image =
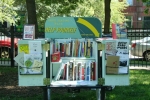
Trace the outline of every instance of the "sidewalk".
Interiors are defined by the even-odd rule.
[[[129,69],[141,69],[150,70],[150,66],[145,67],[143,66],[144,67],[133,66],[129,66]]]

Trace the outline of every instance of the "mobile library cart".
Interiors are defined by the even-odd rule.
[[[47,95],[49,100],[50,100],[50,88],[66,88],[70,89],[91,88],[95,88],[97,93],[97,100],[104,100],[105,96],[105,87],[113,85],[129,85],[129,46],[129,42],[127,39],[123,40],[119,40],[107,39],[100,38],[102,33],[101,29],[101,22],[97,18],[89,17],[52,17],[46,20],[45,27],[45,37],[51,41],[40,40],[36,39],[37,40],[20,40],[18,43],[19,47],[19,53],[17,57],[20,56],[23,58],[22,65],[19,64],[18,68],[19,74],[18,73],[19,79],[19,86],[46,86],[48,90]],[[26,50],[20,48],[22,47]]]

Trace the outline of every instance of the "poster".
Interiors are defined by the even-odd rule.
[[[43,72],[43,68],[42,53],[42,46],[41,41],[28,41],[28,44],[20,44],[19,47],[19,54],[13,59],[18,63],[19,67],[20,74],[42,74]]]
[[[32,53],[42,53],[42,46],[41,41],[30,41],[28,42],[29,46],[29,52]]]
[[[35,37],[35,25],[26,25],[25,24],[24,29],[23,39],[34,39]]]
[[[29,54],[29,45],[27,44],[19,44],[18,49],[20,54],[21,53]]]
[[[116,41],[112,41],[110,42],[106,42],[105,47],[105,55],[107,60],[107,56],[112,55],[113,56],[114,55],[115,57],[116,53]]]
[[[106,42],[105,53],[105,57],[107,61],[107,62],[106,66],[108,70],[106,71],[108,75],[109,74],[111,73],[112,75],[114,70],[115,72],[113,73],[118,74],[126,74],[128,73],[129,59],[129,41],[126,39],[122,40],[124,39],[117,39],[119,40],[110,41]],[[113,64],[116,59],[117,63],[118,61],[119,60],[119,65],[118,67],[114,67]],[[111,57],[111,59],[107,59],[109,58]],[[118,58],[116,57],[119,57],[119,59]]]
[[[42,54],[24,54],[24,61],[23,62],[24,66],[22,67],[21,65],[20,70],[20,74],[42,74],[43,70],[42,72],[43,63],[42,58]]]
[[[23,53],[19,53],[14,59],[18,64],[19,66],[24,67],[24,53],[22,52]]]

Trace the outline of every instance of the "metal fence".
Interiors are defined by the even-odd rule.
[[[150,67],[150,28],[135,28],[135,29],[133,28],[129,29],[128,27],[127,32],[127,38],[130,39],[130,66],[135,67]]]
[[[9,27],[11,28],[5,28],[1,27],[0,30],[0,66],[9,66],[14,67],[12,66],[17,66],[17,63],[15,63],[14,58],[17,54],[18,51],[17,46],[18,40],[21,40],[23,37],[23,28],[18,28],[14,26]],[[44,34],[44,28],[39,28],[39,33],[37,37],[39,38],[43,38],[45,37]]]
[[[149,51],[150,50],[150,29],[142,28],[138,28],[132,29],[134,28],[128,28],[127,31],[127,38],[130,39],[130,66],[137,67],[150,67],[150,61],[144,59],[143,56],[138,56],[141,52],[143,53],[145,52],[145,48],[149,50],[147,50],[147,54],[150,54]],[[12,25],[10,29],[4,28],[0,28],[0,66],[17,66],[17,65],[14,60],[15,55],[17,55],[17,41],[21,39],[22,39],[23,35],[23,29],[21,28],[17,28],[13,26]],[[146,43],[144,45],[140,46],[139,43],[135,43],[137,44],[136,49],[133,50],[132,43],[135,40],[139,40],[145,38],[145,37],[149,37],[149,38],[146,39]],[[38,38],[44,38],[44,28],[40,28],[39,31]],[[149,40],[149,44],[148,42]]]

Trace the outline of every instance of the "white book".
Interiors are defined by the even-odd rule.
[[[58,71],[57,75],[56,75],[54,80],[58,81],[60,78],[63,72],[65,64],[63,63],[62,63]]]
[[[67,63],[66,70],[66,80],[69,80],[68,75],[69,77],[69,63]]]

